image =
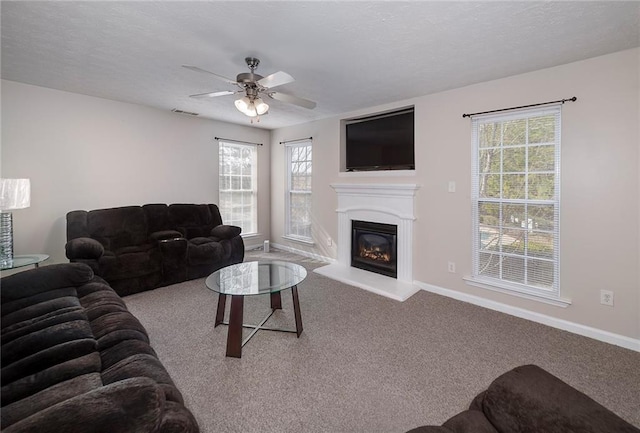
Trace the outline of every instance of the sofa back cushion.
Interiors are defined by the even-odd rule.
[[[148,229],[150,234],[156,232],[171,230],[172,228],[169,221],[168,212],[168,204],[144,204],[142,207],[147,219]]]
[[[209,236],[212,228],[222,223],[218,207],[212,204],[173,204],[168,207],[169,224],[172,228],[183,233],[184,236],[189,239],[196,237],[204,237]]]
[[[90,237],[97,240],[104,246],[106,250],[113,251],[119,250],[120,248],[139,245],[147,243],[148,239],[148,228],[145,214],[141,206],[129,206],[116,208],[89,211],[87,215],[87,232]]]

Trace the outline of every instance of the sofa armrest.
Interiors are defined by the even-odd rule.
[[[154,232],[150,234],[150,239],[154,242],[181,238],[184,236],[181,232],[174,230],[164,230],[160,231]]]
[[[2,303],[8,302],[36,295],[48,291],[71,286],[79,286],[88,282],[94,277],[94,273],[89,266],[79,263],[66,263],[49,265],[3,277],[1,283],[2,289],[0,293]]]
[[[101,243],[94,239],[86,237],[81,237],[72,239],[66,243],[65,248],[66,255],[69,260],[88,259],[98,260],[104,253],[104,248]]]
[[[482,406],[484,414],[495,428],[501,432],[534,432],[557,433],[573,432],[590,433],[636,433],[640,431],[591,398],[536,365],[525,365],[511,370],[494,380],[484,395]]]
[[[220,225],[215,227],[211,230],[210,235],[217,238],[221,240],[227,239],[231,239],[241,234],[241,228],[237,226],[229,225]]]

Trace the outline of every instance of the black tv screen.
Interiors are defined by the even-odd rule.
[[[409,109],[396,112],[350,121],[346,125],[346,171],[391,170],[415,170],[414,141],[414,109]]]

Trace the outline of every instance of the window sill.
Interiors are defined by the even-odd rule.
[[[301,243],[312,246],[315,246],[315,242],[311,239],[296,237],[295,236],[283,235],[282,238],[287,240],[296,242]]]
[[[257,237],[262,236],[258,233],[246,233],[248,234],[241,233],[240,237],[241,236],[244,239],[248,239]]]
[[[562,298],[554,294],[548,294],[537,292],[535,290],[523,285],[505,283],[481,278],[467,277],[463,277],[466,284],[497,292],[544,303],[564,308],[571,305],[571,299]]]

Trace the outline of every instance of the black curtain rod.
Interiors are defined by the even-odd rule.
[[[307,137],[305,138],[296,139],[292,140],[288,140],[279,142],[280,144],[284,144],[301,141],[311,140],[314,138],[312,137]]]
[[[237,143],[242,144],[251,144],[260,146],[264,145],[261,143],[257,143],[244,141],[231,139],[224,138],[218,137],[213,137],[216,138],[214,139],[219,141],[219,140]]]
[[[515,107],[493,110],[462,115],[463,118],[468,117],[479,115],[492,113],[505,111],[532,107],[545,105],[559,103],[565,104],[564,103],[569,101],[574,102],[578,99],[575,96],[568,99],[563,99],[555,101],[551,101],[547,102],[534,104]]]

